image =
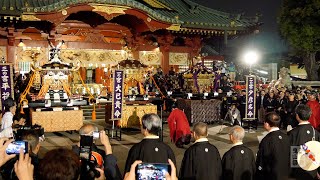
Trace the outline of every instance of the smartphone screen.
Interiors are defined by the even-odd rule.
[[[79,153],[80,159],[82,159],[89,160],[92,152],[91,148],[80,147],[80,155]]]
[[[9,154],[19,154],[20,152],[20,148],[21,150],[22,148],[24,153],[28,152],[28,143],[25,141],[13,141],[13,142],[9,144],[6,150],[6,153]]]
[[[153,163],[140,163],[142,164],[138,164],[136,170],[136,178],[137,180],[152,179],[159,179],[166,180],[165,175],[171,171],[170,166],[169,164]]]

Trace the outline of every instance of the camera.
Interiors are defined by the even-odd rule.
[[[98,132],[93,132],[93,139],[99,139],[100,135],[100,133]]]
[[[93,152],[92,149],[94,136],[81,135],[80,138],[80,150],[79,154],[81,162],[81,172],[80,179],[83,180],[92,180],[96,178],[100,177],[100,172],[95,169],[95,168],[99,167],[97,160],[95,157],[98,153]]]

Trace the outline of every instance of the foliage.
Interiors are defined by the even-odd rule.
[[[290,44],[301,56],[307,72],[309,80],[318,80],[318,76],[319,65],[316,61],[316,56],[317,52],[320,52],[320,0],[284,0],[278,20],[279,21],[280,29],[282,36],[287,39]]]
[[[320,0],[284,0],[282,8],[280,14],[279,19],[280,30],[284,38],[286,38],[288,41],[295,49],[304,53],[307,52],[316,52],[320,51]]]

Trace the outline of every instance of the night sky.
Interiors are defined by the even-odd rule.
[[[254,46],[257,50],[267,54],[280,53],[287,50],[286,49],[285,41],[280,38],[278,26],[277,21],[277,16],[279,12],[282,1],[280,0],[193,0],[193,1],[205,6],[218,10],[231,13],[245,13],[245,16],[254,16],[258,13],[262,15],[259,20],[264,23],[260,28],[260,33],[257,35],[253,35],[239,38],[230,42],[229,41],[229,46],[235,47],[241,51],[238,47],[248,49]]]

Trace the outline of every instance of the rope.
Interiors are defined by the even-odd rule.
[[[85,88],[89,95],[89,103],[93,98],[94,100],[94,97],[91,93],[90,88],[89,90],[88,86],[86,86],[81,76],[80,71],[78,71],[78,74],[80,78],[82,84]]]
[[[160,93],[163,99],[164,98],[165,98],[164,94],[163,94],[155,81],[153,77],[154,76],[150,76],[150,77],[154,83],[157,89]]]
[[[30,79],[26,88],[20,96],[20,104],[22,104],[25,100],[28,104],[28,101],[26,97],[27,97],[28,92],[29,92],[34,80],[35,76],[36,73],[34,71],[32,75],[31,75]]]
[[[27,86],[23,93],[20,95],[20,100],[21,114],[24,114],[23,109],[23,102],[24,102],[28,103],[28,99],[27,101],[26,96],[30,90],[30,89],[33,84],[35,78],[35,74],[37,73],[33,72],[33,74],[31,76]]]
[[[157,89],[160,93],[163,99],[165,98],[164,94],[162,92],[155,81],[152,75],[150,77],[154,83]],[[163,110],[166,110],[165,101],[163,102],[164,106],[163,104]]]
[[[45,95],[48,91],[49,87],[49,83],[48,82],[42,86],[39,92],[37,97],[40,97],[45,96]]]

